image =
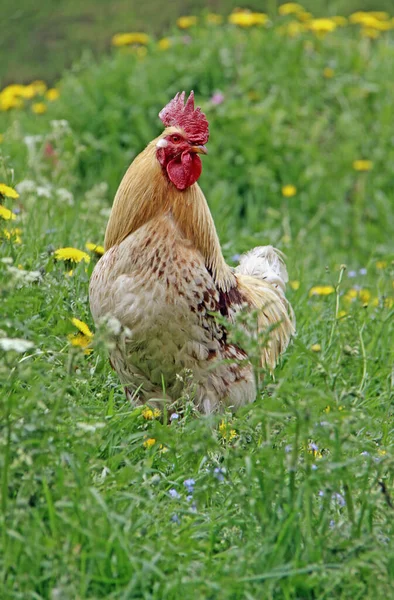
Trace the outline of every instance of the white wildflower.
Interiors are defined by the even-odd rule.
[[[34,348],[34,343],[30,341],[19,338],[0,338],[0,348],[5,351],[14,351],[19,353],[23,353],[30,349]]]
[[[23,140],[27,147],[29,151],[34,151],[37,143],[42,141],[43,137],[42,135],[28,135],[23,138]]]
[[[107,476],[107,475],[111,473],[110,469],[108,467],[104,466],[102,471],[101,474],[101,480],[104,480]]]
[[[32,180],[27,179],[18,183],[15,187],[19,194],[30,193],[35,192],[36,190],[36,184],[37,183]]]
[[[78,428],[86,432],[95,432],[96,430],[104,428],[106,424],[102,422],[98,422],[93,424],[83,422],[79,422],[75,424]]]
[[[65,188],[60,188],[56,190],[56,192],[57,198],[62,202],[63,202],[71,206],[74,205],[74,199],[73,195],[70,191]]]
[[[8,272],[12,275],[17,282],[23,284],[27,284],[37,282],[41,280],[42,278],[40,271],[28,271],[11,266],[7,267]]]
[[[50,199],[52,195],[52,190],[50,185],[49,184],[45,186],[37,186],[36,192],[38,196],[38,197],[42,197]]]
[[[50,123],[54,131],[60,131],[69,130],[70,128],[69,123],[66,119],[62,119],[60,120],[52,120]]]
[[[90,202],[90,201],[94,201],[106,199],[109,187],[107,182],[99,182],[93,186],[90,190],[86,191],[85,196],[86,200]]]

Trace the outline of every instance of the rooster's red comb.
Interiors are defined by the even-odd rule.
[[[200,107],[194,108],[194,93],[192,90],[185,104],[185,91],[181,93],[178,92],[174,98],[159,112],[159,117],[165,126],[177,126],[182,128],[187,135],[189,140],[195,143],[204,144],[208,143],[209,133],[209,126],[205,114],[202,112]]]

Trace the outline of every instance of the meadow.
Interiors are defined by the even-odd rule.
[[[390,598],[394,579],[394,439],[393,430],[394,198],[393,102],[394,15],[379,13],[317,19],[299,9],[268,19],[260,13],[234,13],[230,21],[211,15],[178,23],[165,37],[114,38],[111,54],[96,59],[88,54],[68,71],[55,87],[39,80],[0,91],[0,381],[0,491],[0,598],[5,599],[112,599],[177,600],[181,598],[226,600],[295,599],[309,600]],[[199,418],[193,411],[193,381],[187,381],[178,416],[168,424],[150,410],[130,407],[108,362],[105,337],[94,331],[88,307],[88,280],[99,256],[113,195],[128,164],[162,128],[157,113],[178,90],[193,90],[210,123],[209,151],[200,181],[214,217],[226,259],[234,265],[239,254],[255,245],[273,244],[286,254],[290,279],[288,294],[297,318],[297,335],[274,375],[266,374],[255,403],[234,414]]]

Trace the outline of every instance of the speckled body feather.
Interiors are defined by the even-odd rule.
[[[149,222],[105,254],[96,268],[92,278],[91,289],[92,309],[95,321],[108,314],[117,318],[127,330],[120,335],[115,348],[111,353],[111,362],[130,396],[136,395],[137,401],[144,402],[163,398],[163,380],[168,399],[174,400],[181,394],[182,386],[179,376],[186,368],[191,370],[197,385],[196,405],[203,412],[208,413],[227,403],[235,408],[245,400],[250,401],[256,396],[253,372],[244,352],[226,342],[226,332],[209,313],[219,311],[220,295],[213,279],[206,267],[202,256],[178,229],[171,214],[167,213]],[[245,364],[235,364],[235,360]]]
[[[90,284],[90,302],[93,318],[97,324],[108,316],[114,317],[123,325],[110,355],[111,362],[126,390],[127,395],[137,403],[148,402],[162,406],[164,381],[166,402],[176,401],[182,393],[182,373],[186,369],[192,372],[196,387],[195,402],[197,408],[204,413],[220,411],[227,407],[234,409],[255,399],[256,387],[253,369],[245,351],[229,342],[226,328],[216,320],[215,312],[232,321],[237,311],[246,306],[259,309],[259,326],[263,329],[272,328],[269,345],[261,349],[262,364],[273,368],[280,353],[285,349],[294,330],[290,309],[284,295],[285,269],[281,257],[270,247],[245,256],[235,273],[224,261],[213,221],[204,196],[197,183],[183,191],[178,190],[165,178],[155,155],[158,142],[175,131],[182,133],[180,128],[170,127],[147,147],[131,165],[118,190],[107,229],[105,242],[106,252],[95,267]]]

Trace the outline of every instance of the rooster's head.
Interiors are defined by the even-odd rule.
[[[166,175],[178,190],[184,190],[196,182],[201,175],[202,165],[199,154],[207,154],[206,144],[209,137],[208,121],[199,107],[194,108],[194,94],[192,90],[185,104],[185,92],[179,93],[160,111],[159,116],[166,128],[162,135],[158,139],[156,156]]]

